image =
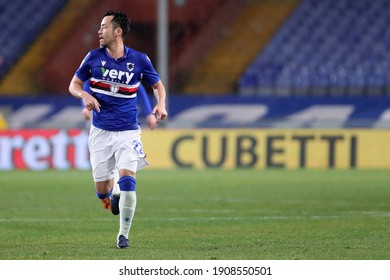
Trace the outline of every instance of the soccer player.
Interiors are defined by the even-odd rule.
[[[145,120],[148,128],[152,130],[156,127],[158,123],[156,116],[152,112],[152,108],[146,91],[142,85],[140,85],[137,92],[137,99],[140,99],[143,107],[146,114]],[[101,199],[104,209],[110,209],[114,215],[118,215],[120,211],[118,206],[119,202],[120,196],[120,191],[118,183],[119,179],[119,174],[116,168],[114,176],[114,186],[112,194],[109,198],[105,198]],[[83,102],[81,102],[82,109],[82,113],[85,119],[87,128],[89,131],[92,121],[92,112],[88,110],[85,106]],[[91,93],[89,81],[85,81],[83,85],[82,89],[90,93]],[[110,205],[113,204],[113,207]]]
[[[124,45],[124,39],[130,28],[130,21],[125,13],[109,9],[104,15],[98,32],[100,48],[90,51],[84,59],[70,82],[69,90],[72,95],[83,100],[85,107],[93,112],[92,123],[89,136],[89,145],[91,164],[97,197],[103,199],[111,196],[114,184],[114,170],[118,168],[120,178],[118,182],[120,190],[119,208],[120,212],[119,230],[116,241],[116,248],[129,248],[129,234],[136,206],[136,172],[148,165],[145,156],[141,140],[141,132],[138,122],[136,100],[137,92],[142,80],[152,87],[157,98],[157,102],[152,111],[159,121],[167,118],[165,88],[147,55],[130,48]],[[92,95],[82,89],[83,83],[89,79]]]

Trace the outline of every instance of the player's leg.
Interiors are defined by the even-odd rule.
[[[110,206],[112,214],[117,215],[120,213],[119,207],[120,195],[120,190],[118,182],[119,180],[119,170],[117,169],[115,170],[114,179],[114,186],[112,194],[110,197]]]
[[[114,180],[112,177],[111,179],[99,182],[95,182],[95,189],[97,197],[100,199],[103,204],[103,207],[106,209],[110,209],[110,197],[113,191]]]
[[[112,193],[114,184],[114,178],[115,160],[111,146],[108,140],[112,138],[109,135],[110,132],[104,131],[93,126],[92,125],[90,132],[89,138],[89,142],[90,160],[92,168],[92,172],[95,184],[95,189],[97,197],[102,201],[104,208],[109,209],[110,207],[110,197]]]
[[[136,191],[136,183],[135,172],[127,169],[121,169],[119,173],[120,174],[120,178],[118,182],[120,190],[119,210],[120,214],[120,224],[119,231],[117,237],[117,248],[124,248],[129,247],[128,241],[130,229],[132,224],[136,207],[137,202]],[[131,169],[136,170],[138,162],[134,161],[130,164],[132,165]]]
[[[117,248],[125,248],[129,246],[128,242],[129,234],[133,219],[137,202],[136,191],[136,180],[135,176],[137,171],[148,165],[148,163],[145,159],[140,138],[140,130],[128,131],[118,134],[118,144],[115,153],[115,157],[120,179],[118,183],[120,190],[119,210],[120,214],[120,227],[117,239]]]
[[[118,195],[120,194],[120,190],[118,182],[120,178],[119,175],[119,170],[117,169],[115,169],[114,178],[114,184],[113,193],[111,194],[116,195],[116,194]]]

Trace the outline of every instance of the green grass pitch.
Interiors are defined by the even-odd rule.
[[[161,171],[146,170],[138,172],[137,183],[138,204],[130,236],[131,248],[127,250],[119,250],[114,247],[118,226],[118,217],[105,210],[95,195],[90,171],[44,171],[40,172],[22,171],[0,172],[1,201],[0,206],[0,260],[86,260],[106,259],[177,260],[295,260],[367,260],[390,259],[390,172],[386,170],[173,170]]]

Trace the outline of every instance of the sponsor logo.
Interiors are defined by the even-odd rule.
[[[37,170],[55,169],[60,170],[67,170],[73,168],[84,170],[88,170],[90,167],[88,147],[88,135],[86,131],[78,129],[68,130],[60,130],[56,129],[44,130],[30,129],[32,130],[13,130],[0,132],[0,170],[26,169]]]
[[[124,84],[129,84],[131,80],[134,75],[134,73],[131,73],[118,70],[114,69],[108,69],[102,68],[102,73],[103,79]]]

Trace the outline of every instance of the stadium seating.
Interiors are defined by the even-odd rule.
[[[270,41],[241,76],[237,86],[241,95],[275,95],[279,96],[304,95],[390,95],[390,53],[388,49],[390,42],[390,2],[386,0],[326,0],[322,1],[314,0],[303,0],[294,12],[286,21]]]
[[[11,1],[4,1],[0,2],[0,26],[2,26],[2,32],[0,32],[0,79],[12,66],[46,26],[51,20],[66,3],[66,0],[50,0],[52,1],[40,0],[27,1],[21,0],[15,0]]]

